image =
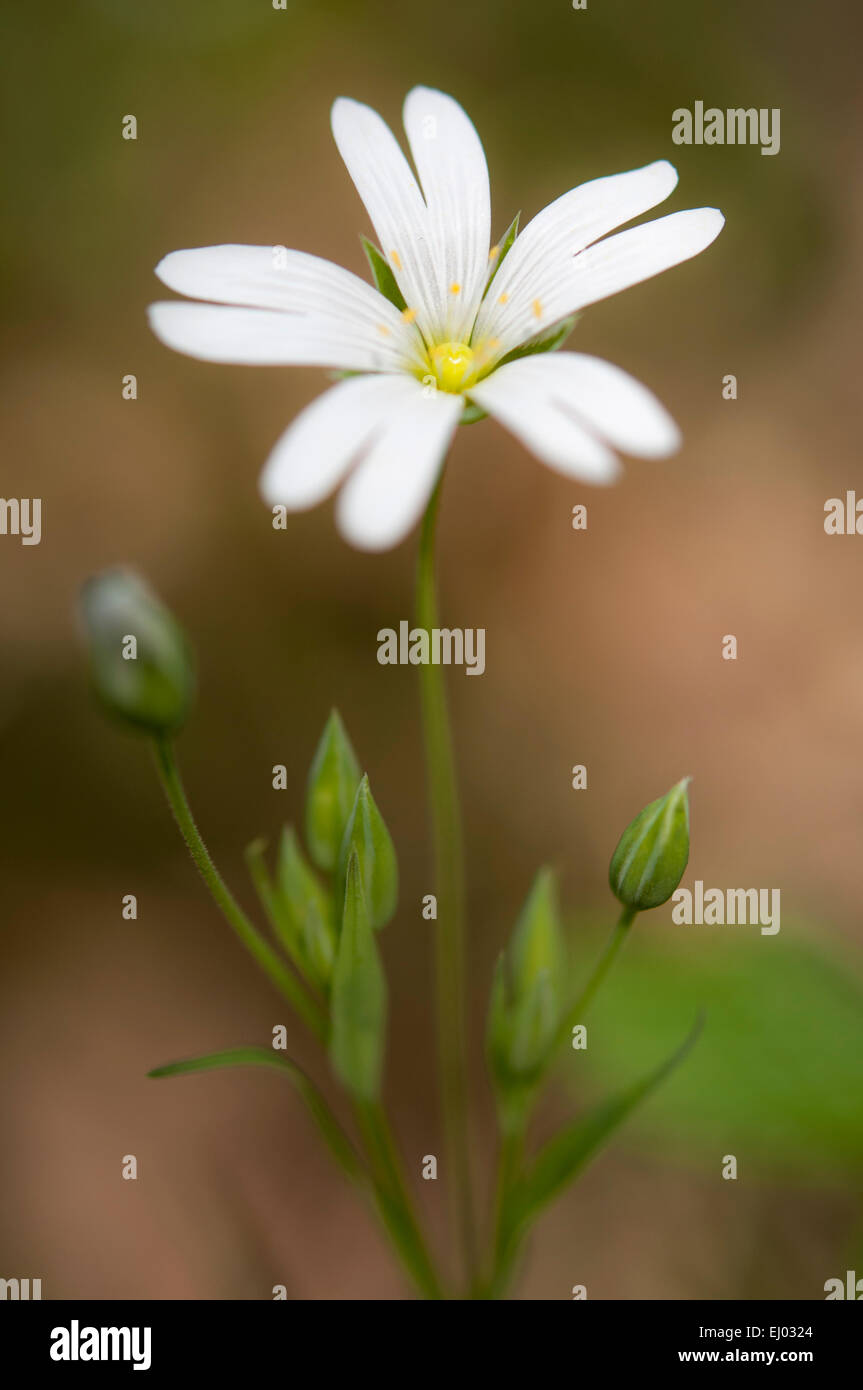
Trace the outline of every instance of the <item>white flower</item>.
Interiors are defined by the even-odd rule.
[[[153,330],[168,346],[201,359],[230,363],[317,365],[361,374],[341,380],[302,412],[275,446],[262,473],[261,490],[268,502],[298,510],[312,507],[341,485],[336,517],[343,536],[362,549],[381,550],[398,543],[422,515],[467,402],[499,420],[539,458],[563,474],[599,483],[611,481],[619,469],[613,449],[645,457],[665,456],[680,444],[677,427],[653,395],[621,369],[585,354],[557,351],[504,359],[580,309],[696,255],[714,240],[725,221],[717,209],[679,211],[612,236],[606,234],[668,198],[678,179],[667,160],[585,184],[565,194],[534,217],[505,254],[490,245],[490,194],[484,147],[459,103],[442,93],[420,86],[405,98],[404,123],[419,182],[387,124],[368,106],[341,97],[331,110],[334,138],[363,202],[406,305],[401,310],[376,288],[327,260],[286,248],[228,245],[172,252],[155,271],[168,288],[207,303],[161,302],[149,310]]]

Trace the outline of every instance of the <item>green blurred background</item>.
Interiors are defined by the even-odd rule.
[[[442,1152],[434,1080],[429,931],[419,905],[431,882],[415,671],[377,666],[375,632],[409,616],[416,537],[386,556],[361,556],[339,541],[327,506],[274,533],[255,481],[276,436],[326,382],[323,372],[207,366],[169,353],[148,334],[144,308],[161,293],[151,269],[167,250],[228,241],[298,246],[364,272],[358,233],[371,230],[329,135],[329,104],[341,92],[372,103],[398,128],[403,93],[417,81],[450,90],[470,111],[487,148],[496,231],[583,180],[669,156],[682,181],[664,211],[711,203],[727,214],[725,233],[704,256],[584,313],[572,346],[616,361],[656,391],[684,428],[685,448],[669,463],[629,463],[619,487],[594,491],[548,473],[491,421],[459,432],[443,499],[440,564],[445,622],[488,629],[484,679],[450,675],[469,849],[471,1002],[477,1170],[488,1173],[494,1131],[479,1053],[490,967],[540,861],[559,867],[579,965],[587,962],[614,910],[604,876],[618,834],[634,813],[685,773],[693,774],[690,885],[780,887],[783,929],[674,927],[664,907],[643,918],[594,1015],[589,1053],[573,1055],[541,1128],[657,1061],[705,1005],[708,1027],[692,1059],[538,1230],[519,1296],[564,1299],[581,1282],[591,1298],[820,1298],[825,1280],[863,1265],[860,1206],[863,1153],[860,872],[863,831],[863,645],[860,540],[823,534],[823,503],[858,483],[860,266],[860,11],[853,5],[611,0],[453,3],[233,0],[184,3],[82,0],[57,10],[19,4],[8,11],[2,87],[9,143],[0,266],[4,296],[2,413],[3,495],[43,498],[42,545],[0,537],[3,928],[0,949],[4,1132],[0,1146],[2,1275],[42,1277],[44,1297],[262,1298],[282,1282],[291,1298],[401,1298],[404,1289],[374,1228],[332,1169],[296,1100],[275,1077],[236,1073],[151,1083],[146,1069],[176,1057],[269,1037],[286,1012],[235,944],[196,880],[161,801],[145,746],[103,724],[88,699],[74,617],[75,594],[88,573],[118,561],[138,566],[186,623],[200,656],[200,706],[179,747],[191,796],[210,847],[248,905],[242,847],[299,814],[307,766],[331,703],[339,705],[395,837],[403,872],[402,906],[383,943],[393,991],[388,1091],[414,1177],[423,1154]],[[782,151],[672,145],[671,111],[695,102],[782,108]],[[445,1233],[444,1182],[420,1193],[437,1238]],[[589,504],[588,531],[569,528],[574,503]],[[572,764],[588,765],[588,791],[570,790]],[[723,634],[738,636],[738,662],[720,660]],[[738,375],[739,400],[722,401],[724,374]],[[124,374],[138,375],[139,400],[121,399]],[[137,143],[120,138],[124,114],[137,115]],[[139,1160],[138,1182],[120,1180],[127,1153]],[[719,1177],[727,1153],[738,1157],[738,1182]],[[120,917],[126,893],[138,895],[138,921]],[[270,786],[275,763],[288,767],[288,791]],[[292,1051],[325,1074],[299,1036]]]

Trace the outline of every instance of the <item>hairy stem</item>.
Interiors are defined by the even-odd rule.
[[[320,1007],[308,994],[298,979],[258,931],[234,898],[212,860],[194,820],[178,769],[172,746],[167,739],[156,739],[155,744],[156,763],[161,783],[181,833],[193,860],[218,908],[251,955],[321,1043],[326,1044],[328,1029],[326,1018]]]

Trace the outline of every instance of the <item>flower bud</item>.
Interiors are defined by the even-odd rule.
[[[387,1006],[387,986],[368,912],[358,857],[354,850],[347,864],[343,919],[333,977],[330,1008],[331,1024],[330,1056],[336,1074],[355,1098],[367,1102],[375,1101],[380,1093],[385,1045]]]
[[[109,713],[139,730],[155,735],[173,734],[184,724],[193,700],[195,684],[192,657],[186,638],[175,618],[136,574],[120,568],[105,571],[88,580],[82,591],[80,603],[89,649],[92,681],[98,698]]]
[[[306,840],[312,861],[320,869],[330,873],[336,868],[346,825],[350,816],[361,774],[356,756],[338,713],[332,710],[314,756],[309,775],[306,802]]]
[[[364,775],[359,785],[345,830],[339,858],[338,883],[337,894],[344,890],[348,863],[352,854],[356,854],[371,924],[374,929],[380,929],[391,919],[396,909],[398,894],[398,869],[395,851],[391,837],[370,790],[368,776]]]
[[[689,853],[689,813],[687,789],[690,778],[684,778],[662,797],[649,804],[630,824],[621,837],[610,863],[609,880],[613,892],[624,905],[636,911],[643,911],[660,905],[668,900],[679,884],[687,865]]]
[[[509,948],[499,959],[492,986],[487,1035],[488,1056],[498,1089],[502,1094],[531,1086],[542,1076],[554,1052],[562,1011],[565,974],[565,952],[557,905],[554,878],[550,870],[544,869],[538,874],[518,921]]]
[[[306,860],[293,829],[283,830],[280,846],[277,873],[277,909],[286,921],[286,938],[294,943],[294,949],[304,974],[324,992],[329,988],[335,954],[336,938],[330,895],[324,890]]]

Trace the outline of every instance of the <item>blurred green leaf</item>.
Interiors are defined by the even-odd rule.
[[[593,1093],[619,1085],[645,1047],[668,1048],[694,1006],[706,1008],[708,1019],[703,1038],[689,1065],[674,1077],[626,1133],[647,1148],[688,1163],[718,1165],[723,1154],[734,1153],[747,1174],[810,1181],[858,1179],[863,1163],[863,984],[860,967],[810,942],[783,921],[781,934],[763,938],[756,927],[680,927],[655,921],[655,926],[632,935],[595,1008],[586,1051],[568,1054],[567,1074],[582,1091],[586,1080]],[[603,938],[579,929],[576,977],[588,971]]]
[[[686,1038],[665,1061],[641,1079],[618,1094],[594,1107],[550,1140],[540,1152],[526,1176],[514,1191],[512,1219],[515,1223],[530,1222],[539,1210],[556,1197],[606,1143],[612,1134],[685,1058],[693,1046],[703,1026],[703,1017],[700,1016]]]
[[[613,1133],[686,1057],[700,1033],[703,1021],[700,1016],[684,1041],[655,1069],[614,1096],[589,1109],[547,1143],[524,1175],[509,1191],[504,1201],[497,1241],[492,1287],[500,1297],[509,1279],[521,1246],[531,1226],[543,1208],[556,1198],[610,1139]]]

